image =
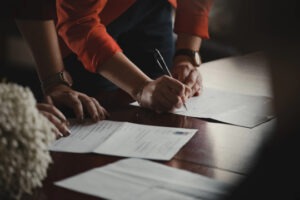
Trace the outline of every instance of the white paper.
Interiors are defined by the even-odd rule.
[[[124,159],[114,163],[98,168],[93,169],[75,176],[63,180],[55,183],[58,186],[99,197],[110,199],[126,200],[133,199],[140,199],[144,200],[157,199],[176,199],[181,200],[204,199],[208,200],[212,199],[216,200],[224,196],[231,187],[230,185],[205,177],[201,175],[174,168],[150,161],[146,160],[130,158],[132,159]]]
[[[197,131],[197,129],[190,129],[154,126],[135,124],[127,122],[119,122],[104,120],[94,124],[87,124],[73,125],[71,128],[71,135],[60,139],[54,142],[50,148],[53,151],[57,151],[79,153],[84,153],[91,152],[110,155],[130,157],[144,158],[162,160],[169,160],[177,153],[184,144],[186,144]]]
[[[213,119],[219,121],[231,124],[245,127],[252,128],[275,117],[272,110],[272,101],[270,97],[254,96],[234,93],[215,89],[211,88],[204,88],[202,93],[200,96],[191,98],[186,102],[187,110],[183,107],[172,112],[173,113],[192,117]],[[138,105],[136,102],[131,105]]]

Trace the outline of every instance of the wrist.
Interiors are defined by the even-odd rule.
[[[187,62],[191,63],[194,67],[199,67],[201,63],[201,58],[199,52],[194,50],[188,49],[177,49],[175,53],[173,61],[174,61],[174,65],[178,64],[179,63]]]
[[[43,89],[43,94],[46,95],[50,95],[54,94],[54,93],[59,91],[60,92],[66,92],[72,90],[72,88],[64,84],[57,84],[55,85],[54,85],[50,87],[46,88],[48,89]]]
[[[143,93],[143,92],[145,88],[151,81],[152,80],[147,80],[145,81],[136,88],[133,92],[131,96],[140,104],[141,102],[142,97]]]
[[[173,61],[175,67],[177,65],[185,64],[187,63],[192,65],[192,61],[191,60],[188,56],[184,56],[183,55],[179,56],[174,57]]]
[[[67,71],[63,70],[59,72],[52,75],[48,77],[43,80],[41,80],[41,86],[44,93],[44,94],[48,93],[54,89],[52,88],[61,87],[63,86],[64,88],[68,87],[69,88],[71,87],[73,83],[72,79],[70,75]]]

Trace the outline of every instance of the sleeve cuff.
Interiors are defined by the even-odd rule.
[[[200,15],[188,15],[185,13],[177,13],[176,16],[175,23],[175,27],[174,29],[175,33],[184,33],[189,34],[196,35],[202,38],[203,39],[207,39],[209,38],[208,23],[208,13],[204,13]]]

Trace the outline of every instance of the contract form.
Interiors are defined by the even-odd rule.
[[[197,131],[197,129],[191,129],[167,127],[145,125],[123,122],[104,120],[96,123],[75,124],[70,127],[71,133],[68,137],[63,137],[57,140],[51,145],[50,150],[53,151],[80,153],[94,153],[117,156],[143,158],[161,160],[170,160],[180,149],[184,145],[188,142]]]
[[[193,200],[197,199],[212,200],[222,199],[228,193],[232,186],[231,184],[222,182],[197,174],[187,171],[171,167],[147,160],[132,158],[127,158],[102,167],[95,168],[69,178],[56,182],[55,185],[79,192],[107,199],[118,200],[133,200],[131,199],[148,200],[158,199],[167,200]]]
[[[202,91],[201,95],[196,97],[191,97],[186,101],[186,105],[187,109],[182,108],[172,111],[172,113],[191,117],[211,119],[230,124],[234,125],[248,128],[252,128],[269,120],[274,118],[274,113],[272,109],[272,98],[269,97],[241,94],[225,91],[218,89],[205,87]],[[137,106],[138,105],[137,101],[131,104]]]

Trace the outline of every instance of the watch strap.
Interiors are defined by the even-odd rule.
[[[197,67],[201,64],[201,60],[199,52],[194,50],[188,49],[177,49],[175,53],[174,58],[181,55],[189,57],[192,62],[193,65]]]
[[[45,92],[50,88],[56,85],[62,84],[67,86],[70,87],[72,86],[72,80],[68,72],[64,70],[53,75],[46,79],[41,81],[41,85],[44,92]]]

